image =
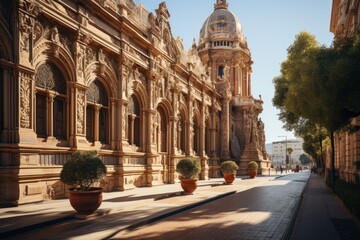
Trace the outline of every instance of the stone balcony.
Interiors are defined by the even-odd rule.
[[[262,112],[263,109],[262,104],[263,106],[263,101],[260,99],[254,99],[252,96],[248,97],[244,97],[237,95],[239,96],[233,96],[232,99],[233,103],[233,107],[238,107],[246,109],[254,108],[258,110],[260,112]]]

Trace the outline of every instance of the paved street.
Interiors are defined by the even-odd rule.
[[[176,215],[165,220],[132,232],[117,234],[113,239],[205,239],[209,240],[214,239],[280,239],[290,223],[303,189],[309,176],[309,172],[302,172],[300,173],[292,174],[277,180],[264,182],[261,186],[257,186],[237,193],[210,203]],[[165,199],[163,203],[174,201],[176,199]],[[246,180],[242,182],[251,181],[252,180]]]
[[[339,202],[325,185],[322,177],[307,171],[297,173],[291,173],[287,175],[259,176],[255,179],[237,178],[233,185],[224,185],[222,178],[199,181],[199,185],[193,195],[184,195],[179,183],[168,185],[163,185],[146,188],[137,188],[121,192],[114,192],[104,193],[104,201],[96,214],[85,220],[81,220],[74,218],[75,213],[67,199],[54,200],[36,204],[22,205],[15,208],[6,208],[0,209],[0,239],[75,239],[136,239],[169,239],[173,240],[194,239],[225,239],[256,239],[277,240],[283,239],[316,240],[320,239],[353,240],[360,238],[360,229],[356,221]]]
[[[257,239],[261,236],[273,236],[272,239],[280,239],[287,231],[294,209],[299,202],[301,192],[310,173],[309,173],[293,174],[274,180],[276,176],[260,176],[254,179],[241,180],[241,178],[237,178],[233,185],[224,185],[222,178],[199,181],[199,186],[194,195],[183,195],[180,184],[158,186],[151,188],[143,188],[120,192],[104,193],[104,201],[98,212],[101,215],[85,220],[79,220],[72,217],[72,212],[67,199],[47,202],[40,204],[24,205],[14,209],[1,209],[0,224],[0,238],[13,239],[105,239],[112,238],[137,239],[153,237],[154,240],[168,237],[170,232],[163,229],[183,234],[183,229],[173,229],[176,222],[186,220],[194,226],[200,235],[194,239],[209,231],[209,226],[214,232],[207,233],[207,238],[211,240],[212,234],[221,234],[231,230],[245,238],[245,234],[249,234]],[[141,232],[135,231],[128,235],[123,235],[123,233],[138,226],[145,226],[156,220],[161,220],[155,226],[160,223],[161,228],[150,235],[145,235]],[[202,205],[204,206],[191,211],[176,215],[175,214]],[[183,235],[176,235],[174,239],[182,239]],[[194,220],[188,220],[191,215],[197,216]],[[56,219],[68,217],[65,221]],[[231,222],[223,222],[229,218]],[[49,225],[48,221],[56,221]],[[204,229],[204,223],[208,224]],[[38,224],[34,230],[35,223]],[[175,218],[168,217],[175,215]],[[214,235],[214,239],[218,238]]]

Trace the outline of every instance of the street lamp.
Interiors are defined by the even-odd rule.
[[[287,136],[277,136],[280,137],[285,137],[286,141],[285,142],[285,156],[286,170],[286,172],[288,168],[287,157]]]

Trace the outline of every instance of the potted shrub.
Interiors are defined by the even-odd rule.
[[[195,159],[185,158],[179,161],[176,166],[176,171],[179,173],[180,177],[181,185],[184,190],[185,193],[190,194],[196,190],[197,186],[197,179],[201,169],[199,162]]]
[[[250,177],[251,178],[255,178],[256,174],[257,176],[258,164],[254,161],[250,161],[248,164],[248,174]]]
[[[227,161],[222,162],[220,166],[220,169],[222,172],[223,173],[226,184],[232,184],[236,177],[236,171],[237,171],[239,167],[238,166],[235,162],[231,160],[227,160]]]
[[[62,182],[72,187],[69,190],[69,199],[72,207],[80,214],[88,215],[94,213],[98,209],[102,202],[102,188],[96,187],[92,187],[94,183],[99,181],[105,176],[107,171],[106,167],[99,157],[96,152],[92,151],[86,151],[82,152],[76,152],[72,154],[70,159],[66,161],[60,174],[60,178]]]

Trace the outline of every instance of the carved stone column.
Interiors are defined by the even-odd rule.
[[[74,113],[70,115],[70,121],[74,123],[70,125],[70,145],[74,147],[78,147],[80,145],[85,145],[87,142],[85,137],[86,129],[85,123],[86,112],[85,87],[80,85],[74,84],[71,88],[71,98],[75,100],[71,102],[70,109],[70,113]],[[72,127],[72,125],[74,126],[76,127]]]
[[[230,125],[229,106],[230,100],[229,98],[225,98],[223,101],[223,109],[221,117],[221,158],[224,159],[228,159],[230,156],[229,148],[230,134]]]
[[[10,95],[9,96],[8,100],[4,102],[11,108],[10,112],[17,113],[15,112],[19,111],[19,124],[17,119],[6,119],[4,122],[5,126],[8,125],[9,131],[15,130],[17,126],[20,126],[18,135],[14,133],[8,136],[17,142],[22,143],[29,143],[36,144],[36,136],[34,128],[33,116],[34,110],[34,94],[33,75],[28,72],[19,70],[19,75],[19,85],[20,83],[19,92],[20,97],[19,99],[20,103],[18,107],[13,96],[17,96],[18,92],[14,89],[17,89],[16,82],[9,82],[10,87],[9,90],[13,89],[12,93],[6,93]],[[9,103],[6,102],[9,101]]]
[[[120,139],[119,135],[121,131],[121,130],[118,123],[120,122],[119,113],[118,109],[119,111],[118,105],[119,107],[119,102],[115,99],[111,99],[111,104],[110,102],[111,109],[110,113],[111,111],[110,128],[110,139],[111,149],[116,150],[120,149],[119,148],[119,139]]]
[[[207,158],[205,152],[205,131],[206,125],[205,127],[206,119],[206,115],[205,104],[204,99],[201,108],[201,116],[200,127],[199,131],[200,131],[199,135],[200,139],[199,138],[200,144],[199,148],[201,160],[201,169],[200,178],[201,180],[205,180],[207,178],[208,172]]]
[[[54,138],[54,127],[53,122],[54,118],[53,113],[54,106],[54,101],[55,95],[53,91],[49,91],[48,89],[47,93],[48,99],[47,105],[48,109],[47,115],[48,113],[48,123],[47,136],[48,140]]]
[[[134,124],[136,115],[134,114],[130,114],[128,115],[129,117],[129,123],[128,121],[129,127],[129,133],[128,131],[129,139],[129,144],[132,145],[134,144]]]
[[[192,95],[192,87],[190,84],[189,89],[189,95],[187,99],[188,103],[188,117],[189,115],[188,121],[186,124],[187,129],[186,140],[185,139],[186,145],[186,155],[193,155],[194,151],[193,145],[194,133],[194,113],[193,104],[194,98]]]
[[[94,107],[95,112],[94,110],[95,117],[94,115],[94,142],[97,143],[99,142],[99,112],[101,108],[101,105],[95,104]]]

